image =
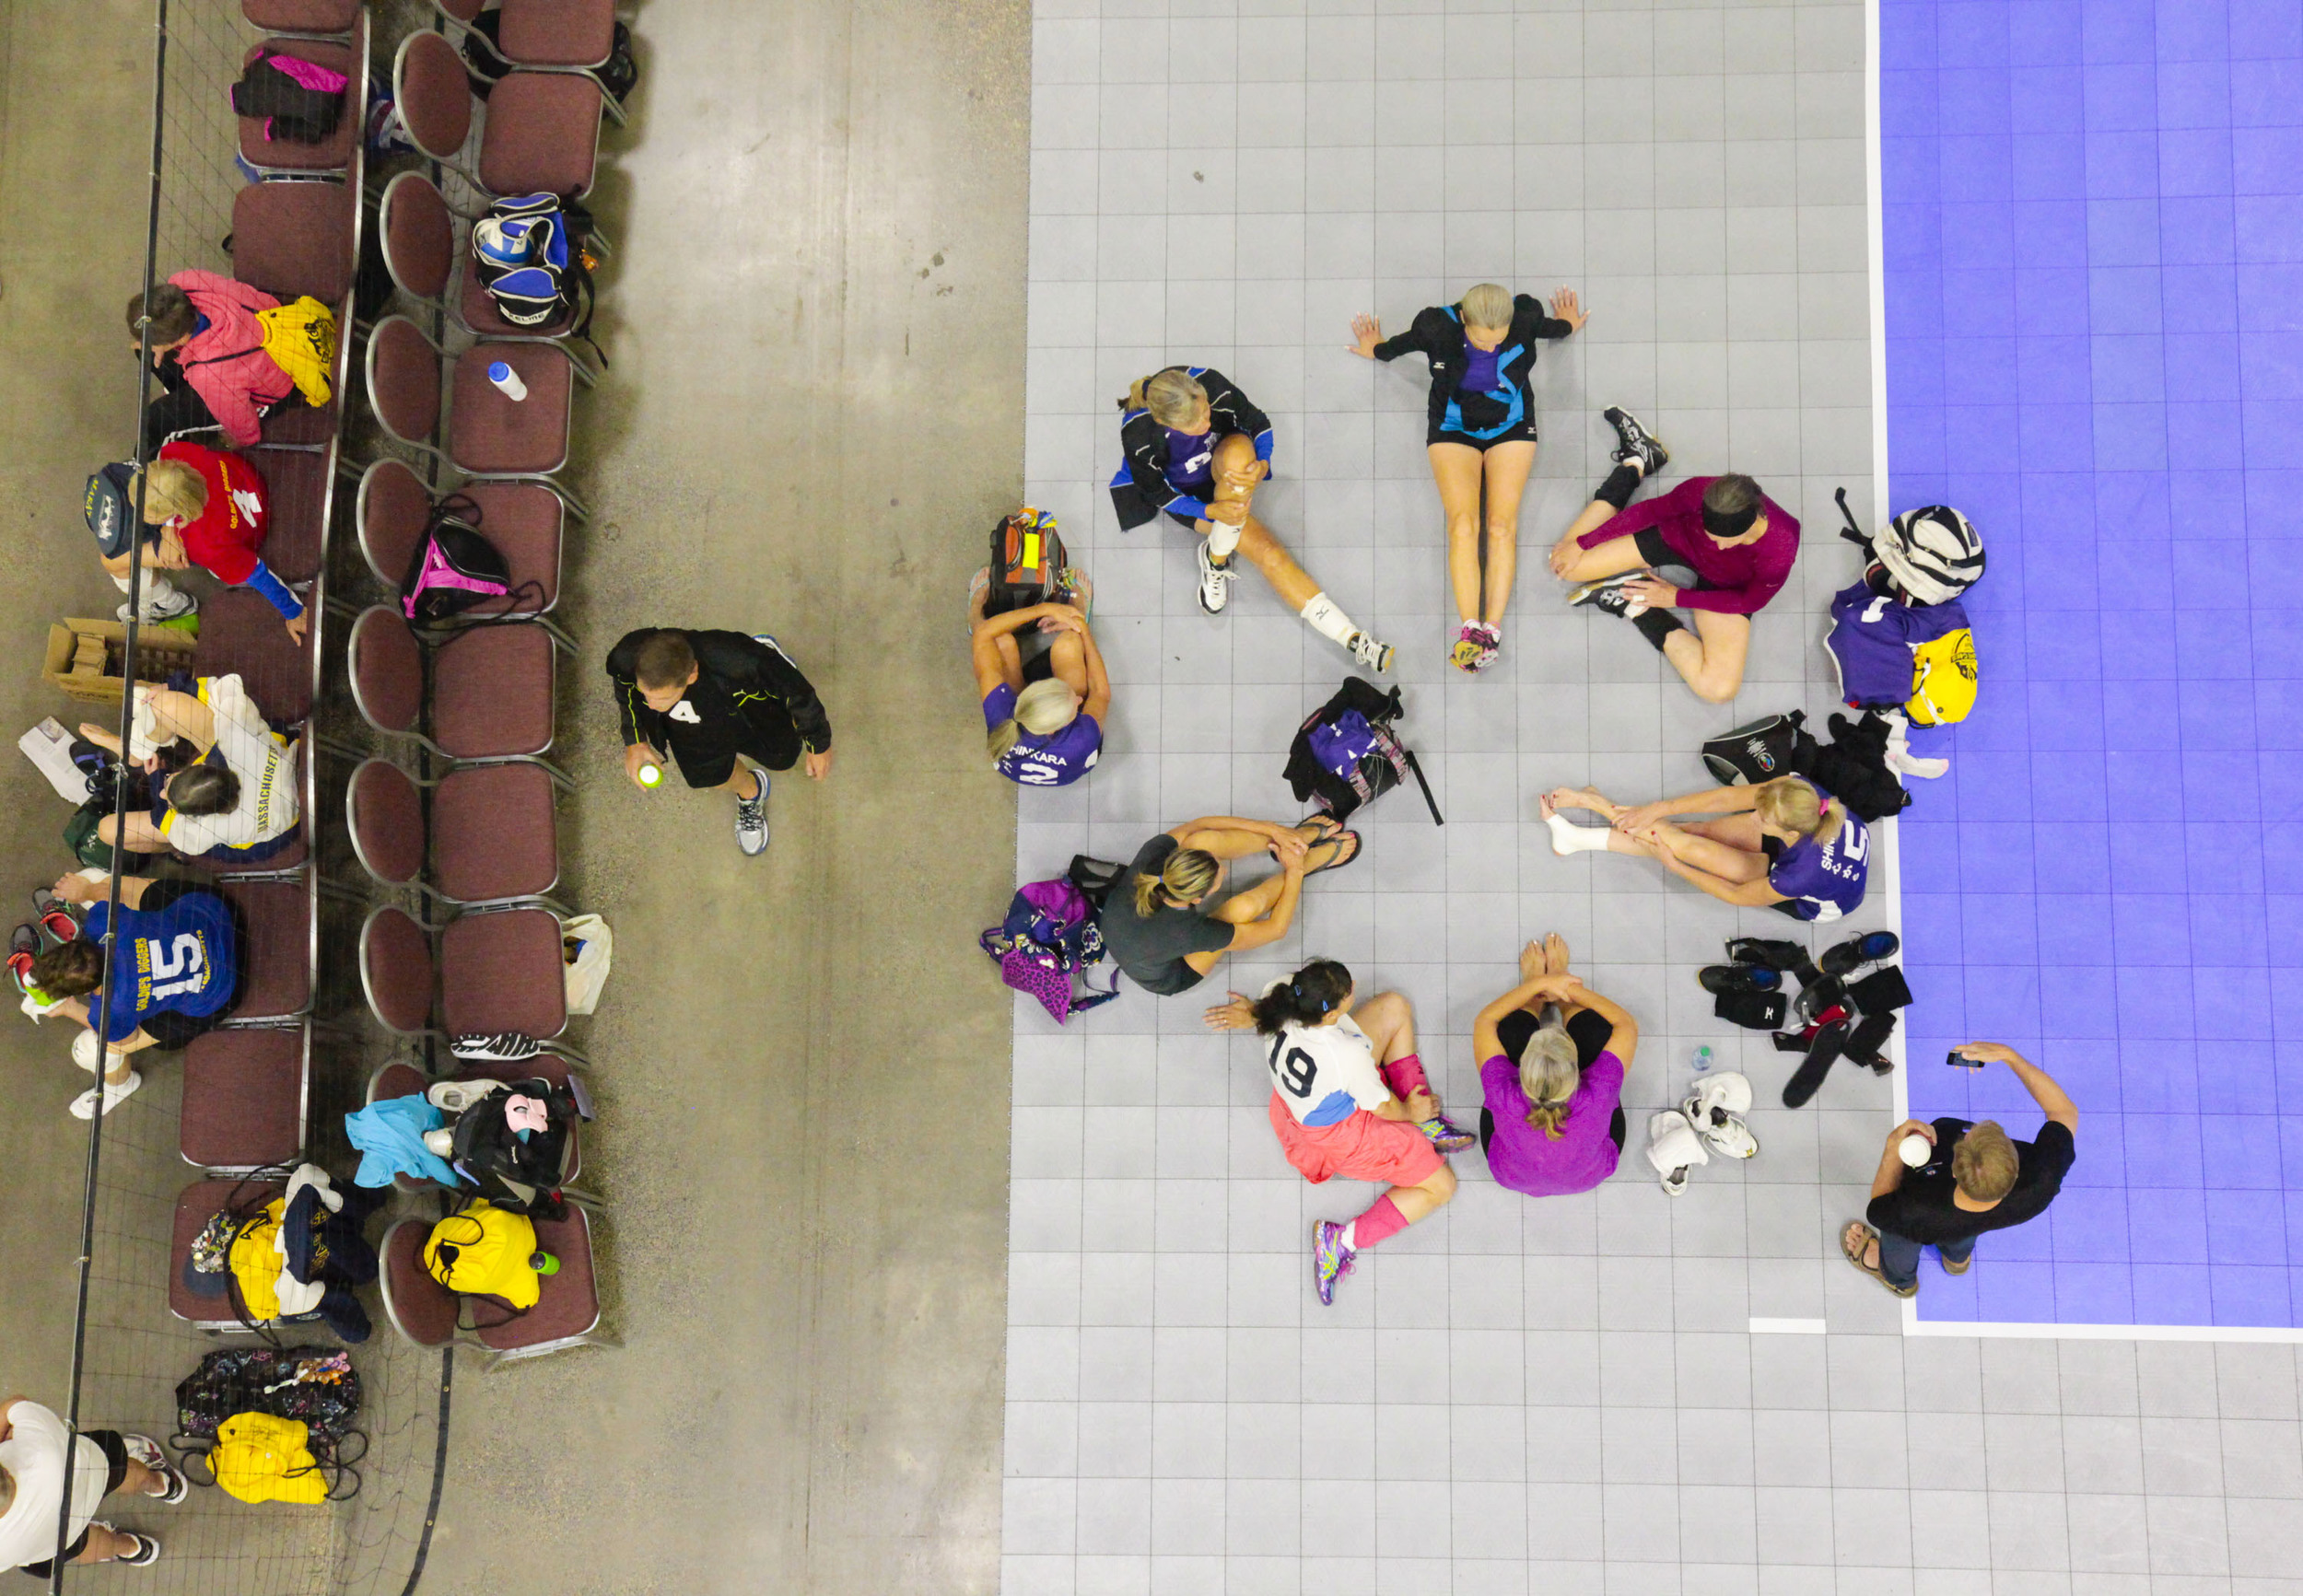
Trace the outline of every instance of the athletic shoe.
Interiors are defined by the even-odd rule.
[[[1704,967],[1699,973],[1699,981],[1704,989],[1716,995],[1775,992],[1781,986],[1782,977],[1780,972],[1759,965],[1737,963]]]
[[[1620,445],[1611,457],[1619,463],[1636,459],[1640,461],[1644,477],[1652,478],[1668,463],[1670,457],[1665,446],[1646,430],[1637,418],[1619,407],[1609,407],[1603,412],[1603,416],[1616,431]]]
[[[146,1567],[156,1562],[160,1555],[161,1544],[156,1537],[145,1532],[117,1531],[111,1524],[95,1521],[102,1528],[113,1533],[127,1533],[135,1541],[135,1551],[111,1559],[115,1564],[132,1567]]]
[[[1460,627],[1458,636],[1450,651],[1450,662],[1457,669],[1468,674],[1475,674],[1492,665],[1499,654],[1501,630],[1478,622],[1466,622]]]
[[[1206,613],[1212,615],[1222,612],[1228,605],[1230,586],[1233,574],[1229,562],[1221,566],[1215,565],[1210,554],[1206,540],[1202,539],[1198,546],[1196,557],[1199,573],[1198,598],[1199,605]]]
[[[1821,972],[1826,975],[1845,976],[1865,963],[1874,962],[1893,957],[1900,949],[1900,938],[1892,932],[1882,930],[1850,938],[1826,949],[1817,961]]]
[[[1473,1145],[1478,1139],[1477,1135],[1455,1125],[1443,1112],[1420,1123],[1419,1127],[1434,1147],[1444,1153],[1454,1153]]]
[[[186,620],[197,613],[199,606],[197,600],[188,593],[178,590],[170,599],[152,607],[142,618],[143,623],[158,625]],[[116,608],[116,618],[124,624],[131,617],[131,606],[124,603]]]
[[[494,1061],[517,1061],[533,1057],[543,1051],[542,1043],[533,1037],[519,1032],[490,1033],[464,1033],[451,1038],[450,1052],[458,1058]]]
[[[737,800],[734,824],[735,835],[740,850],[747,856],[758,856],[765,853],[768,845],[768,825],[766,809],[766,789],[764,778],[760,781],[761,790],[754,798]]]
[[[1353,1268],[1356,1252],[1343,1243],[1345,1225],[1332,1221],[1317,1221],[1314,1229],[1314,1268],[1315,1290],[1322,1305],[1332,1305],[1336,1282]]]
[[[188,1494],[189,1485],[187,1478],[171,1462],[158,1441],[146,1436],[131,1434],[122,1436],[123,1448],[131,1458],[159,1476],[169,1487],[161,1496],[148,1498],[169,1505],[182,1501]]]
[[[7,966],[20,991],[29,996],[32,988],[31,973],[34,961],[40,949],[40,938],[29,924],[19,924],[11,933],[7,961]]]
[[[486,1097],[505,1089],[502,1084],[492,1080],[472,1081],[438,1081],[427,1088],[424,1096],[428,1102],[447,1113],[462,1114]]]
[[[1380,674],[1390,672],[1394,653],[1392,647],[1363,632],[1354,632],[1347,647],[1355,662]]]
[[[123,1082],[116,1084],[105,1082],[80,1094],[68,1107],[72,1116],[84,1121],[90,1120],[99,1112],[99,1102],[100,1095],[100,1112],[108,1114],[112,1108],[140,1089],[143,1081],[140,1074],[132,1070]]]
[[[66,904],[45,886],[32,890],[31,896],[41,929],[58,944],[76,939],[80,935],[81,922]]]
[[[1637,572],[1599,579],[1584,584],[1571,592],[1568,600],[1572,607],[1590,606],[1624,619],[1634,619],[1646,612],[1647,604],[1626,592],[1625,584],[1647,573]]]

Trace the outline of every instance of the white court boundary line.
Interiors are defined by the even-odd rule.
[[[1880,0],[1867,0],[1865,98],[1872,371],[1873,525],[1885,524],[1889,507],[1886,363]],[[2215,1343],[2303,1344],[2303,1327],[2287,1327],[1929,1321],[1919,1319],[1915,1297],[1900,1303],[1903,1334],[1908,1336]],[[1901,938],[1900,850],[1896,821],[1891,818],[1874,830],[1885,843],[1874,860],[1885,877],[1888,926]],[[1893,1042],[1895,1055],[1894,1101],[1897,1123],[1910,1116],[1905,1027],[1899,1027]],[[1754,1318],[1749,1322],[1752,1334],[1815,1334],[1804,1326],[1821,1322]]]

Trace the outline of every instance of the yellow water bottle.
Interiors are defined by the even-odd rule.
[[[643,787],[652,789],[658,786],[662,779],[663,774],[661,766],[653,763],[643,763],[638,771],[638,779]]]

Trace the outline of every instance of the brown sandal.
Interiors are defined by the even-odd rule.
[[[1864,1263],[1864,1255],[1873,1242],[1878,1240],[1878,1232],[1864,1221],[1852,1221],[1842,1229],[1841,1240],[1842,1252],[1848,1262],[1861,1273],[1874,1279],[1898,1298],[1908,1299],[1916,1296],[1918,1288],[1916,1282],[1908,1287],[1899,1287],[1887,1279],[1878,1268]]]

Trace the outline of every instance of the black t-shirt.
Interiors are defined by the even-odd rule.
[[[2034,1142],[2014,1142],[2020,1161],[2017,1182],[2005,1198],[1990,1209],[1978,1212],[1958,1207],[1953,1202],[1952,1151],[1973,1123],[1948,1117],[1933,1121],[1937,1136],[1935,1150],[1925,1168],[1908,1171],[1899,1190],[1871,1201],[1865,1217],[1876,1229],[1923,1244],[1943,1245],[2025,1222],[2046,1211],[2076,1158],[2073,1131],[2056,1121],[2047,1121]]]
[[[1115,886],[1098,921],[1107,951],[1122,973],[1144,989],[1157,995],[1174,995],[1189,989],[1205,978],[1185,961],[1188,954],[1226,950],[1233,941],[1234,926],[1207,917],[1208,902],[1187,909],[1161,903],[1148,917],[1137,915],[1134,903],[1134,877],[1140,874],[1157,877],[1180,845],[1173,836],[1162,834],[1145,845]]]

